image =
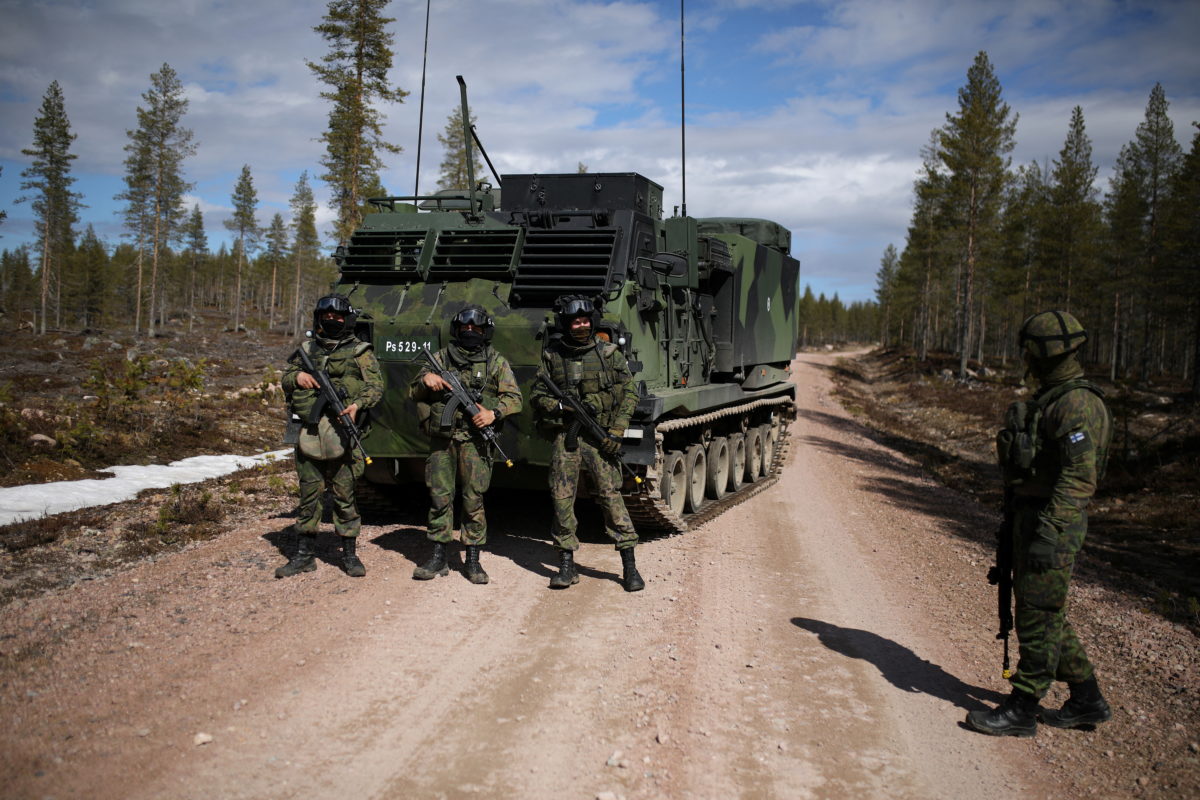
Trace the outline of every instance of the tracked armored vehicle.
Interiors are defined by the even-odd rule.
[[[418,429],[417,411],[407,392],[425,344],[435,351],[450,337],[449,320],[462,306],[478,302],[496,318],[493,345],[508,358],[528,399],[559,295],[595,296],[604,309],[598,332],[620,346],[630,362],[640,398],[620,454],[631,475],[622,491],[638,529],[682,532],[776,482],[796,404],[789,366],[796,349],[799,262],[790,255],[790,232],[774,222],[759,219],[662,217],[662,187],[637,173],[501,175],[502,193],[483,183],[469,193],[373,199],[376,208],[335,255],[340,273],[337,289],[363,309],[361,335],[372,340],[388,385],[383,402],[374,410],[366,447],[373,460],[366,473],[369,492],[388,494],[404,484],[421,484],[429,437]],[[499,441],[516,466],[496,465],[491,486],[546,489],[551,446],[538,432],[528,405],[524,413],[505,420]]]

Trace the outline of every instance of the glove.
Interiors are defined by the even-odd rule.
[[[602,454],[608,457],[614,457],[619,454],[622,444],[622,440],[611,435],[600,443],[598,448]]]
[[[1036,573],[1044,572],[1054,568],[1054,556],[1056,548],[1056,542],[1038,537],[1030,545],[1028,551],[1028,564],[1031,570]]]

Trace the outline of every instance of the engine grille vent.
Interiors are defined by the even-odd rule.
[[[353,234],[344,260],[341,267],[342,272],[374,272],[387,271],[416,276],[427,231],[360,231]]]
[[[519,236],[519,229],[476,230],[443,230],[438,234],[430,264],[428,279],[452,279],[456,277],[505,277],[509,275]]]
[[[617,231],[610,229],[572,230],[568,229],[528,230],[515,275],[513,289],[514,298],[524,305],[549,305],[558,295],[569,294],[597,295],[607,291]]]

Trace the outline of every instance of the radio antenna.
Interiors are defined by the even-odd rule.
[[[687,216],[686,197],[686,130],[685,107],[685,90],[684,41],[684,0],[680,0],[680,59],[681,69],[680,82],[681,90],[680,94],[681,100],[681,162],[682,196],[681,212],[683,216]]]
[[[419,119],[415,177],[414,184],[414,197],[419,196],[419,181],[423,127],[423,116],[425,95],[426,73],[430,11],[431,0],[427,0],[422,74],[419,113]]]

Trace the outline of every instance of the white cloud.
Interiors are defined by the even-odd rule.
[[[920,149],[957,103],[955,96],[977,51],[987,50],[1019,121],[1014,164],[1054,158],[1061,147],[1072,106],[1082,105],[1097,163],[1107,169],[1139,123],[1152,84],[1164,82],[1181,144],[1191,140],[1187,122],[1200,117],[1192,39],[1200,24],[1200,3],[1105,0],[988,2],[700,0],[688,3],[688,212],[696,215],[769,217],[793,229],[796,250],[817,290],[837,288],[845,300],[870,298],[879,257],[888,242],[902,248]],[[76,171],[88,175],[85,219],[116,241],[111,195],[120,190],[125,139],[152,72],[168,61],[183,80],[191,104],[184,123],[194,131],[198,149],[185,167],[216,247],[240,165],[249,163],[260,199],[260,223],[284,213],[300,172],[307,169],[319,201],[329,197],[317,176],[328,109],[304,60],[319,60],[326,48],[312,28],[326,11],[324,0],[271,0],[235,5],[193,0],[184,3],[0,0],[6,24],[0,28],[0,206],[10,210],[0,247],[14,246],[28,229],[28,205],[11,206],[40,99],[51,79],[61,81],[76,141]],[[465,75],[482,142],[501,173],[573,171],[581,161],[593,172],[640,172],[664,186],[667,210],[681,202],[678,115],[678,3],[673,0],[606,2],[575,0],[437,0],[432,6],[421,165],[423,191],[433,188],[442,154],[436,138],[460,99],[455,74]],[[412,92],[404,103],[385,109],[385,135],[405,152],[386,158],[385,187],[400,195],[413,191],[426,2],[394,0],[394,84]],[[322,206],[318,221],[327,225],[333,214]]]

